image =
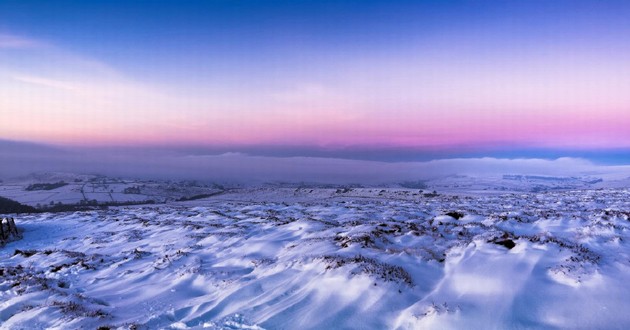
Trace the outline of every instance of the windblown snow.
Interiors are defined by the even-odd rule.
[[[421,193],[411,189],[241,189],[239,190],[201,200],[148,206],[128,206],[96,211],[24,215],[15,218],[24,238],[0,247],[0,327],[6,329],[76,328],[167,329],[388,329],[630,328],[630,189],[576,190],[464,196]]]

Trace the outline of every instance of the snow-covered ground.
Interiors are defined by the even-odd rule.
[[[514,328],[621,329],[630,328],[630,189],[568,190],[498,194],[433,194],[415,189],[250,188],[232,191],[202,200],[147,206],[118,207],[100,211],[28,215],[15,218],[25,237],[0,248],[0,328],[13,329],[119,327],[123,329],[185,328],[236,329],[425,329],[503,329]]]
[[[183,198],[195,198],[196,196],[214,194],[222,191],[212,184],[202,184],[192,181],[182,181],[178,182],[113,178],[97,175],[80,175],[69,173],[38,173],[23,177],[6,179],[0,183],[0,196],[8,198],[32,206],[44,207],[58,203],[65,204],[76,204],[93,201],[101,204],[106,203],[144,202],[151,201],[158,203],[177,200]],[[62,186],[49,189],[36,188],[32,190],[33,185],[42,184],[54,184],[62,182]]]

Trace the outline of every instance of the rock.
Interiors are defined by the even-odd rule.
[[[457,220],[464,217],[464,214],[460,212],[452,211],[447,213],[446,214],[446,215],[452,217]]]
[[[504,246],[505,247],[508,249],[511,249],[515,247],[516,245],[514,241],[510,239],[508,239],[504,240],[494,241],[495,244]]]

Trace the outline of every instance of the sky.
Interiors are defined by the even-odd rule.
[[[392,161],[483,156],[549,158],[572,156],[630,160],[630,16],[629,1],[237,1],[0,1],[0,7],[0,139],[82,148],[167,148],[241,153],[270,156],[308,156]]]

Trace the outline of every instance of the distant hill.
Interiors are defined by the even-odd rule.
[[[20,203],[10,199],[2,197],[0,197],[0,214],[19,213],[35,213],[39,211],[33,207],[26,205]]]

